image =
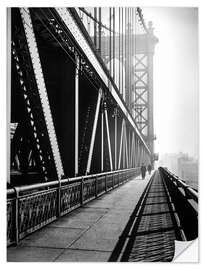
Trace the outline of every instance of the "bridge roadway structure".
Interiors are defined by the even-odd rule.
[[[142,261],[151,262],[155,261],[164,262],[168,262],[172,261],[175,251],[175,240],[179,240],[184,241],[193,239],[197,237],[197,220],[196,213],[191,213],[191,206],[183,209],[189,212],[186,217],[190,227],[189,234],[185,229],[185,225],[182,226],[182,218],[178,214],[180,210],[175,208],[175,200],[170,194],[170,186],[164,179],[162,173],[160,171],[153,171],[151,176],[148,173],[143,181],[140,176],[132,178],[124,184],[114,189],[55,221],[45,227],[21,240],[18,246],[9,246],[7,253],[7,261],[23,261],[86,262],[91,262],[95,261],[100,262],[131,262]],[[191,223],[193,228],[191,233]],[[186,203],[184,200],[184,207]]]

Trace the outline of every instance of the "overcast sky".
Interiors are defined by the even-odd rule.
[[[159,38],[159,43],[156,45],[154,59],[154,126],[157,137],[155,144],[155,150],[161,154],[165,153],[184,152],[196,157],[198,156],[198,10],[195,8],[160,8],[155,7],[151,8],[142,8],[144,17],[146,22],[153,21],[155,35]]]

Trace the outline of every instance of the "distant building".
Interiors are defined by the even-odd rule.
[[[195,160],[191,158],[186,159],[184,158],[179,158],[178,161],[178,170],[179,168],[178,176],[186,181],[186,183],[190,185],[195,188],[198,188],[198,162]]]
[[[186,154],[179,152],[181,153],[167,154],[163,155],[160,159],[159,164],[159,166],[167,167],[170,171],[178,176],[191,186],[196,189],[198,189],[198,161],[193,158],[189,157],[188,154]]]

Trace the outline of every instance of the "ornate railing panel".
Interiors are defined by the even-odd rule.
[[[113,175],[108,175],[107,178],[107,190],[109,190],[113,188]]]
[[[7,244],[9,245],[15,242],[15,218],[14,220],[15,216],[15,199],[8,199],[7,202]]]
[[[56,188],[51,190],[46,190],[41,192],[37,192],[33,194],[24,196],[20,198],[19,199],[18,207],[19,209],[19,237],[21,238],[30,233],[44,226],[57,218],[57,192]]]
[[[98,177],[97,180],[97,194],[99,195],[105,192],[106,188],[106,177],[104,176],[100,176],[102,177]]]
[[[120,175],[116,174],[114,176],[114,187],[118,186],[119,184],[119,176]]]
[[[60,194],[60,200],[61,206],[60,210],[62,216],[63,215],[75,209],[80,206],[81,202],[81,184],[80,182],[76,182],[76,183],[71,184],[61,187]]]
[[[83,202],[87,202],[94,198],[95,198],[96,194],[96,178],[90,178],[92,179],[85,180],[83,186]]]
[[[55,220],[59,217],[66,214],[74,209],[79,207],[91,200],[118,186],[120,184],[138,175],[138,168],[134,169],[130,169],[122,170],[75,178],[49,182],[19,187],[7,190],[7,245],[10,245],[14,243],[18,243],[20,239]]]

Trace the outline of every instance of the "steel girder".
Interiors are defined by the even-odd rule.
[[[142,136],[137,128],[132,116],[124,103],[120,97],[116,88],[109,79],[104,70],[93,51],[88,42],[85,38],[78,25],[75,18],[73,16],[69,9],[63,8],[56,8],[56,10],[60,17],[61,17],[67,28],[75,39],[75,41],[79,47],[83,52],[100,78],[104,84],[108,89],[112,95],[114,99],[133,128],[142,142],[144,146],[150,154],[150,151]]]
[[[27,140],[31,141],[30,151],[34,153],[34,158],[43,177],[46,180],[57,177],[59,180],[64,174],[62,166],[52,118],[49,106],[49,103],[47,95],[39,56],[31,19],[29,9],[25,8],[21,8],[20,13],[23,28],[19,26],[15,33],[13,33],[12,48],[12,52],[13,62],[16,68],[21,94],[24,100],[24,109],[26,113],[21,121],[20,126],[24,125],[23,133],[19,134],[14,134],[14,138],[12,142],[14,144],[18,136],[21,142],[23,137],[27,136]],[[24,148],[28,145],[21,145],[21,149],[16,152],[14,146],[14,151],[11,155],[11,165],[14,158],[24,152]],[[24,155],[23,161],[25,164],[26,158]],[[29,151],[28,150],[27,159],[29,155]],[[28,169],[26,168],[26,174]]]
[[[47,23],[57,39],[63,41],[63,46],[74,55],[75,67],[75,95],[75,154],[75,175],[82,175],[86,173],[105,171],[139,166],[142,160],[147,160],[151,153],[136,126],[131,115],[119,95],[115,86],[106,74],[86,39],[84,37],[72,15],[67,9],[54,9],[55,15],[58,14],[55,20],[49,20],[41,23]],[[27,117],[31,131],[32,142],[34,149],[30,151],[35,153],[35,160],[43,171],[45,176],[45,180],[56,177],[60,180],[62,176],[69,176],[64,170],[63,165],[65,161],[61,157],[59,145],[58,147],[56,124],[53,119],[50,107],[50,94],[47,95],[46,82],[46,75],[41,65],[41,61],[35,36],[36,24],[33,28],[33,16],[40,13],[36,10],[22,8],[20,9],[23,27],[25,32],[21,38],[24,47],[16,46],[16,42],[18,43],[19,35],[15,36],[13,42],[13,57],[19,77],[22,92],[27,113]],[[98,99],[93,101],[92,109],[90,104],[87,112],[87,116],[92,118],[91,123],[86,125],[89,130],[88,141],[84,142],[85,146],[89,151],[84,159],[85,165],[80,162],[80,158],[79,143],[81,149],[81,142],[79,130],[80,104],[78,97],[81,93],[80,79],[83,73],[97,87]],[[100,148],[100,168],[96,170],[94,163],[97,158],[95,148]],[[98,139],[100,143],[98,147]]]

